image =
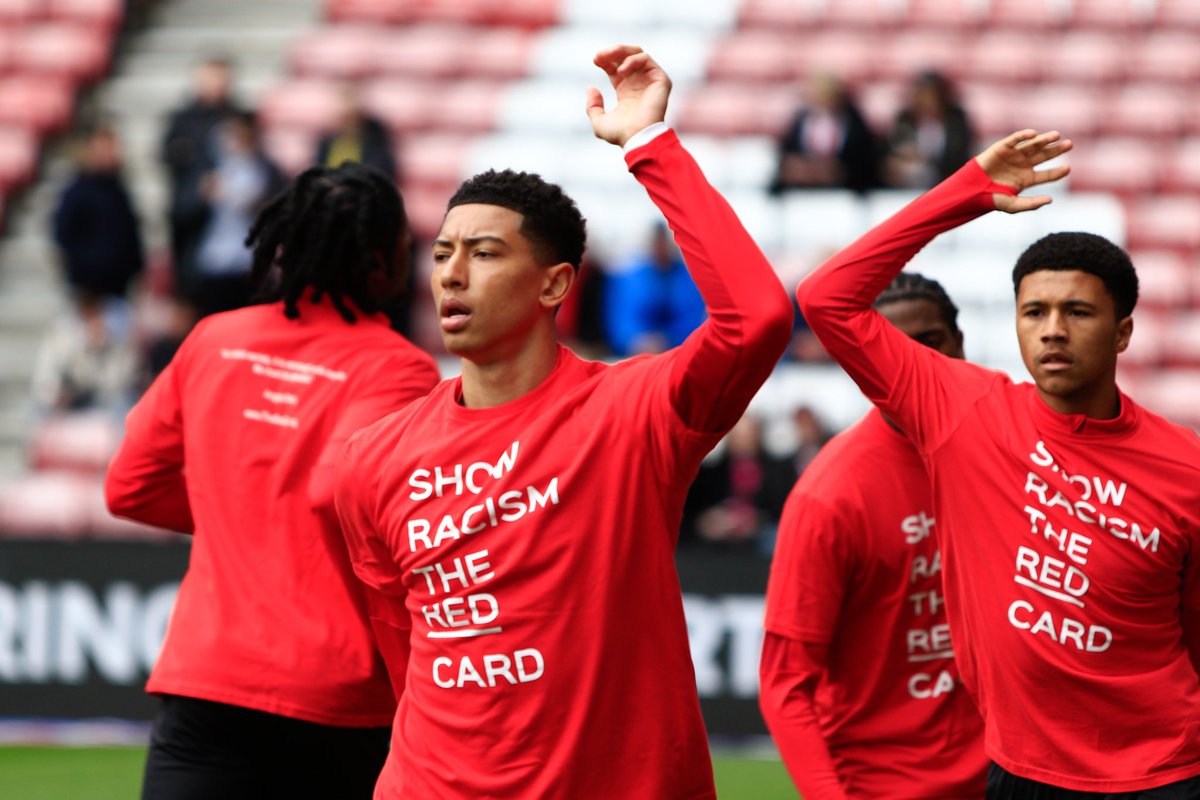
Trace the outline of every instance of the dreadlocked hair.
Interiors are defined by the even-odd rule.
[[[540,175],[506,169],[501,171],[491,170],[478,174],[463,183],[448,202],[447,211],[459,205],[477,203],[503,207],[521,214],[523,219],[520,231],[529,241],[537,258],[545,265],[566,262],[579,270],[586,245],[586,222],[575,203],[558,185],[545,181]]]
[[[403,201],[391,180],[379,169],[347,161],[336,168],[312,167],[303,172],[261,209],[245,241],[252,250],[252,281],[260,287],[260,300],[284,302],[284,313],[290,320],[299,318],[298,302],[309,288],[314,303],[327,294],[335,308],[347,322],[355,322],[356,316],[347,299],[368,315],[380,310],[380,304],[367,285],[367,275],[374,270],[382,270],[390,277],[405,266],[396,266],[398,240],[407,223]]]
[[[912,300],[925,300],[933,303],[938,308],[943,320],[953,332],[958,332],[957,319],[959,310],[939,282],[914,272],[901,272],[879,295],[873,304],[876,308],[891,303]]]

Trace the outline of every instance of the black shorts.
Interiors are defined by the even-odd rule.
[[[1130,792],[1098,793],[1064,789],[1017,776],[992,763],[989,768],[987,780],[986,800],[1200,800],[1200,775],[1154,788]]]
[[[165,695],[154,721],[143,781],[142,800],[258,800],[266,798],[356,799],[369,800],[388,752],[390,728],[348,728],[323,725],[241,707],[180,696]]]

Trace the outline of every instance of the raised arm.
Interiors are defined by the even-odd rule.
[[[905,399],[922,395],[920,382],[937,383],[939,375],[978,369],[964,363],[940,357],[894,328],[871,307],[874,300],[921,248],[942,232],[955,228],[995,208],[1012,214],[1035,209],[1052,202],[1047,196],[1022,197],[1019,192],[1029,187],[1060,179],[1068,173],[1066,165],[1041,171],[1035,167],[1071,149],[1071,143],[1054,131],[1040,134],[1024,129],[995,143],[953,175],[831,258],[800,285],[797,295],[802,315],[830,353],[856,382],[867,397],[904,423],[905,416],[899,407]]]
[[[708,319],[674,354],[671,364],[671,399],[676,412],[690,429],[702,432],[722,432],[734,424],[786,348],[791,332],[793,308],[776,274],[728,204],[707,181],[695,162],[663,122],[671,84],[663,70],[642,49],[622,44],[598,53],[594,61],[608,76],[617,94],[617,104],[606,112],[598,89],[589,88],[587,110],[597,137],[626,148],[626,162],[666,218],[707,309]]]

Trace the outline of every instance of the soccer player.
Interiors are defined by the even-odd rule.
[[[105,491],[113,514],[193,535],[190,563],[147,691],[161,696],[145,772],[143,798],[369,797],[386,755],[395,697],[368,623],[365,597],[354,577],[332,503],[332,467],[349,434],[430,390],[439,379],[433,360],[391,330],[378,310],[405,283],[410,239],[402,200],[390,180],[372,168],[352,164],[307,170],[264,208],[250,232],[256,279],[274,281],[274,301],[208,317],[186,338],[175,357],[128,416],[126,436],[108,471]]]
[[[929,484],[920,453],[882,413],[876,410],[829,442],[804,472],[785,505],[768,585],[760,696],[761,709],[797,788],[808,799],[943,800],[982,797],[987,766],[981,716],[959,682],[949,638]],[[879,313],[906,336],[950,358],[963,359],[963,336],[957,325],[958,310],[939,283],[907,271],[898,275],[874,302]]]
[[[942,356],[906,337],[870,307],[875,296],[919,249],[937,235],[993,209],[1014,213],[1039,208],[1051,199],[1019,195],[1024,189],[1063,177],[1067,166],[1036,168],[1072,147],[1057,132],[1021,131],[994,144],[945,181],[821,266],[797,291],[803,314],[825,345],[874,403],[908,435],[926,462],[932,487],[949,617],[960,674],[984,716],[989,798],[1200,797],[1200,685],[1195,664],[1200,651],[1195,620],[1200,604],[1200,439],[1139,406],[1116,386],[1115,367],[1132,334],[1138,280],[1127,254],[1104,238],[1084,233],[1055,233],[1033,244],[1019,257],[1013,273],[1020,352],[1034,383],[1014,384],[1006,375]]]
[[[584,361],[555,341],[554,316],[574,281],[585,244],[585,223],[571,199],[534,174],[490,171],[467,180],[454,195],[434,244],[432,287],[446,347],[462,359],[462,376],[444,382],[427,397],[356,435],[339,458],[336,500],[357,574],[384,600],[376,615],[391,622],[411,654],[389,660],[389,670],[406,678],[377,798],[713,798],[712,769],[696,692],[674,555],[685,495],[703,457],[739,417],[788,344],[792,306],[773,269],[663,120],[670,87],[668,77],[641,48],[615,45],[594,58],[616,89],[617,104],[606,112],[599,90],[589,88],[587,110],[597,137],[625,148],[626,163],[665,215],[708,307],[709,318],[685,343],[660,355],[639,357],[613,365]]]

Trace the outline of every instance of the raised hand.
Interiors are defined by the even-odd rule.
[[[639,47],[628,45],[615,45],[596,54],[593,62],[607,74],[617,96],[616,106],[606,112],[601,93],[596,87],[589,87],[587,93],[587,111],[596,137],[622,147],[631,136],[650,125],[664,120],[671,84],[670,79],[651,57]]]
[[[1037,134],[1032,128],[1015,132],[988,147],[976,159],[991,179],[995,182],[1013,187],[1019,193],[1014,195],[997,193],[993,195],[997,209],[1009,213],[1017,213],[1038,208],[1051,202],[1051,198],[1044,195],[1025,197],[1018,194],[1029,187],[1058,180],[1069,173],[1069,166],[1065,165],[1038,171],[1035,167],[1068,151],[1074,146],[1070,139],[1062,139],[1059,132],[1053,131]]]

